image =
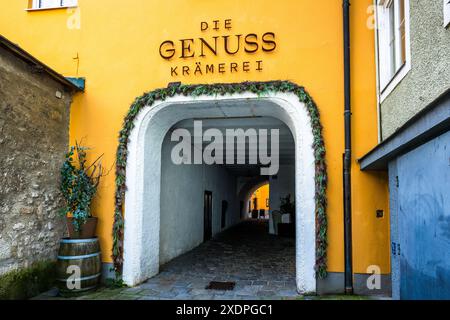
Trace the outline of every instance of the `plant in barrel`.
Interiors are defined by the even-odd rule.
[[[64,163],[61,169],[61,178],[60,189],[65,201],[65,206],[62,210],[62,215],[67,217],[67,224],[70,238],[90,238],[94,237],[97,223],[97,218],[93,217],[91,213],[91,203],[96,193],[101,179],[104,175],[104,171],[101,161],[103,155],[99,156],[95,161],[90,164],[87,161],[87,153],[90,149],[77,143],[66,154]]]
[[[95,195],[101,179],[105,174],[101,163],[102,155],[88,165],[87,156],[88,148],[76,143],[67,153],[61,171],[61,180],[60,189],[65,201],[65,206],[62,211],[63,215],[67,217],[67,223],[69,238],[61,239],[58,254],[57,268],[58,278],[58,288],[63,296],[86,292],[97,287],[101,277],[101,254],[99,241],[95,236],[95,231],[97,224],[97,219],[91,215],[91,202]]]

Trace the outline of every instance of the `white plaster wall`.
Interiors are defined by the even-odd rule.
[[[236,196],[236,178],[227,171],[224,167],[218,166],[213,166],[203,165],[203,173],[204,189],[213,192],[213,206],[212,229],[214,235],[240,222],[238,200]],[[222,200],[228,201],[228,207],[226,219],[226,225],[224,229],[221,228]]]
[[[176,143],[170,141],[170,133],[165,138],[162,150],[161,185],[161,203],[159,263],[164,264],[180,255],[193,249],[203,242],[204,204],[203,196],[205,190],[213,192],[213,205],[212,230],[214,235],[234,225],[239,222],[238,210],[236,206],[236,178],[223,167],[214,165],[175,165],[171,160],[171,150]],[[221,229],[221,216],[222,200],[228,201],[226,228]]]
[[[271,214],[275,210],[280,210],[281,198],[285,198],[289,193],[291,196],[291,200],[294,201],[295,199],[295,166],[291,165],[281,165],[280,169],[276,179],[271,178],[270,183],[270,188],[269,195],[270,199],[269,202]],[[273,220],[270,218],[269,231],[270,234],[274,234],[274,229]]]

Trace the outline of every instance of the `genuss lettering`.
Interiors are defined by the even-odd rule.
[[[234,34],[216,35],[220,31],[226,31],[228,32],[232,30],[232,20],[228,19],[223,21],[215,20],[209,23],[204,21],[200,23],[200,29],[202,33],[210,32],[210,34],[194,38],[186,38],[175,40],[166,40],[161,43],[159,47],[159,53],[162,58],[168,61],[172,61],[176,59],[189,59],[233,56],[242,53],[250,55],[260,53],[269,53],[275,51],[277,47],[276,36],[274,32],[239,34]],[[196,61],[189,64],[177,65],[171,66],[170,73],[171,77],[192,75],[197,76],[218,73],[216,74],[258,71],[263,71],[263,60],[258,59],[253,61],[247,60],[243,61],[210,63],[204,60],[200,61]]]
[[[181,39],[176,42],[169,40],[164,41],[161,45],[159,51],[162,58],[169,60],[178,55],[179,58],[184,58],[205,57],[212,55],[216,56],[221,53],[229,55],[233,55],[243,51],[247,53],[255,53],[259,51],[268,52],[276,50],[275,34],[271,32],[267,32],[261,36],[253,33],[245,35],[239,34],[231,36],[230,35],[220,36],[214,36],[210,39],[200,38]]]

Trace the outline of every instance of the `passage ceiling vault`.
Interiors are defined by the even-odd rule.
[[[280,165],[294,165],[295,161],[295,143],[290,130],[283,122],[275,118],[269,117],[228,117],[201,119],[202,123],[203,133],[210,128],[221,130],[225,144],[226,129],[243,129],[245,133],[248,129],[254,129],[257,133],[262,129],[268,129],[268,153],[271,154],[270,146],[271,140],[270,130],[275,129],[279,129],[279,152],[280,156],[279,161]],[[237,164],[237,144],[234,145],[235,160],[233,165],[229,164],[224,164],[229,172],[237,176],[256,176],[260,174],[260,164],[253,165],[249,163],[249,159],[250,155],[255,155],[258,160],[258,149],[250,147],[246,139],[245,151],[246,159],[245,164]],[[187,119],[176,124],[170,131],[182,128],[191,132],[192,140],[192,145],[194,142],[194,121],[198,119]],[[203,148],[211,143],[209,142],[203,142]]]

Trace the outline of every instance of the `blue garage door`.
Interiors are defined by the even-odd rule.
[[[395,248],[396,259],[400,259],[399,264],[400,298],[405,299],[450,299],[450,132],[448,132],[403,156],[397,159],[398,181],[397,186],[398,195],[396,207],[397,211],[398,237],[399,246]]]

